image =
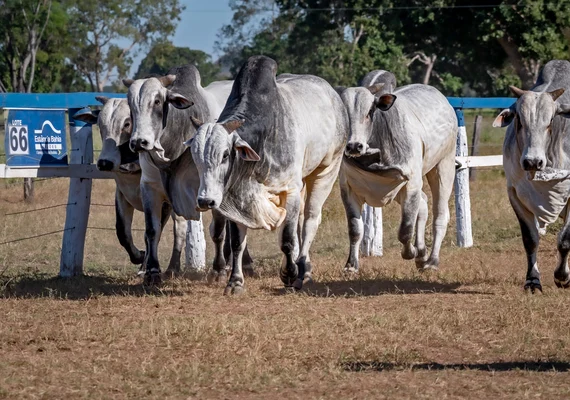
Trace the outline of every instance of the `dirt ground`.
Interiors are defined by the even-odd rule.
[[[531,296],[523,291],[526,263],[517,223],[506,197],[504,177],[500,170],[480,171],[471,188],[475,247],[463,250],[455,246],[454,212],[443,247],[439,272],[418,273],[413,262],[401,260],[396,234],[399,218],[398,206],[392,204],[385,209],[384,257],[363,258],[361,275],[346,277],[341,271],[349,251],[346,223],[337,186],[326,204],[322,224],[312,251],[315,282],[296,294],[285,293],[277,276],[280,254],[275,233],[255,231],[248,238],[260,278],[246,278],[247,293],[241,297],[222,297],[223,287],[186,279],[168,280],[160,291],[146,293],[114,234],[113,181],[95,181],[86,247],[85,277],[69,280],[57,279],[62,233],[0,245],[0,398],[56,399],[65,398],[113,399],[132,398],[292,399],[467,398],[564,398],[570,394],[570,332],[566,313],[570,292],[555,288],[552,275],[556,262],[556,225],[542,240],[539,257],[545,293]],[[21,187],[18,182],[0,185],[0,242],[63,229],[67,196],[67,180],[55,179],[36,183],[36,203],[28,205],[21,202]],[[160,248],[161,263],[166,267],[172,242],[171,232],[165,232]],[[22,214],[5,214],[54,206],[58,207]],[[142,247],[143,232],[135,231],[135,240]],[[135,222],[137,230],[144,227],[140,213]]]

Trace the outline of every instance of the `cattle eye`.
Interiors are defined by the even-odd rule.
[[[127,129],[130,127],[130,124],[131,126],[130,122],[127,121],[126,123],[125,121],[124,128]]]
[[[223,157],[222,161],[224,161],[224,162],[228,159],[229,155],[229,152],[226,150],[223,155]]]
[[[154,104],[154,105],[159,106],[160,104],[160,100],[159,99],[155,99]]]

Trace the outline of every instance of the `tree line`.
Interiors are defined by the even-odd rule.
[[[256,54],[264,54],[278,60],[280,72],[309,73],[321,76],[334,85],[355,85],[362,76],[374,69],[385,69],[395,73],[399,85],[416,82],[434,85],[447,95],[476,96],[505,95],[510,84],[526,88],[532,86],[541,67],[550,59],[568,59],[570,38],[570,2],[547,0],[480,0],[230,0],[233,17],[231,23],[221,27],[216,48],[222,56],[215,62],[204,52],[174,45],[167,39],[174,33],[184,7],[179,0],[109,0],[98,2],[89,0],[4,0],[0,9],[0,92],[59,92],[121,90],[120,79],[126,77],[137,54],[146,51],[146,56],[138,67],[135,77],[165,73],[170,66],[191,62],[197,65],[205,84],[213,80],[232,76],[247,57]]]

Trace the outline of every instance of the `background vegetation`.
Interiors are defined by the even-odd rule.
[[[163,73],[171,66],[189,62],[197,65],[206,84],[215,79],[229,78],[247,57],[254,54],[265,54],[279,61],[280,72],[311,73],[324,77],[334,85],[353,85],[370,70],[381,68],[394,72],[401,84],[419,82],[435,85],[447,95],[480,96],[505,95],[509,83],[528,88],[532,85],[541,67],[550,59],[569,57],[570,9],[566,1],[536,0],[515,1],[429,0],[229,0],[234,14],[232,21],[220,30],[217,45],[218,61],[204,52],[174,45],[168,40],[175,31],[184,7],[179,0],[109,0],[102,2],[83,0],[6,0],[0,12],[0,90],[21,92],[96,91],[122,89],[117,84],[134,67],[136,77]],[[132,63],[136,54],[147,54],[137,69]]]

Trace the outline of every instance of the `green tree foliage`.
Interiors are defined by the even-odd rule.
[[[174,32],[181,13],[184,8],[178,0],[108,0],[99,2],[90,0],[67,0],[67,9],[70,19],[73,23],[69,25],[69,32],[72,42],[71,51],[69,55],[70,61],[85,78],[93,91],[101,91],[115,80],[125,77],[132,64],[132,57],[138,51],[147,47],[158,40],[163,40]]]
[[[50,0],[11,0],[2,2],[0,10],[0,74],[0,91],[9,92],[53,91],[53,82],[58,82],[64,65],[66,42],[67,37],[65,28],[67,21],[67,17],[59,2]]]
[[[187,64],[195,64],[200,73],[202,84],[204,86],[217,79],[220,72],[220,67],[212,62],[210,56],[205,52],[198,50],[192,50],[186,47],[177,47],[169,42],[162,42],[154,45],[148,54],[141,62],[135,75],[136,79],[142,78],[149,75],[164,75],[171,67]]]
[[[570,33],[570,8],[567,3],[544,0],[507,1],[500,4],[491,1],[477,2],[470,0],[408,0],[404,2],[391,0],[232,0],[231,5],[235,12],[233,21],[221,30],[219,48],[225,52],[224,63],[235,71],[248,56],[255,54],[265,54],[279,61],[280,72],[310,73],[322,76],[335,85],[353,85],[366,73],[374,69],[386,69],[395,73],[400,84],[411,82],[429,83],[439,88],[447,95],[504,95],[508,84],[517,83],[527,88],[532,85],[540,69],[547,61],[557,58],[568,58]]]

